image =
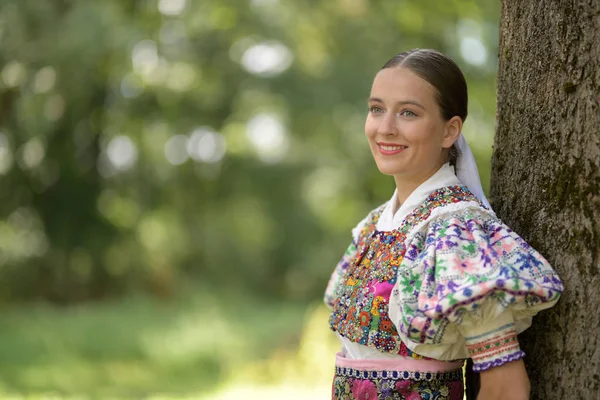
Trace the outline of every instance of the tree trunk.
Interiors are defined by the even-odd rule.
[[[535,1],[503,0],[500,28],[497,128],[492,161],[491,194],[492,204],[499,217],[546,257],[559,273],[565,285],[565,291],[557,306],[534,317],[534,325],[519,337],[527,356],[525,360],[532,384],[532,399],[598,399],[600,395],[600,148],[600,0],[541,0]]]

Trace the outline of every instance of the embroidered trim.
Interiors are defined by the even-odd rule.
[[[470,354],[474,362],[479,359],[495,356],[495,355],[509,352],[520,349],[515,330],[505,335],[485,342],[467,346]]]
[[[393,378],[393,374],[403,374],[403,371],[377,371],[376,378],[364,379],[360,370],[358,378],[356,374],[350,375],[342,375],[338,372],[344,372],[337,369],[337,373],[334,377],[332,388],[332,400],[365,399],[429,399],[462,400],[464,396],[464,390],[461,369],[453,379],[423,380],[405,379],[401,377]],[[373,376],[375,371],[369,375],[368,371],[366,376]]]
[[[361,370],[343,367],[336,367],[336,375],[364,379],[375,379],[379,378],[388,379],[399,379],[423,381],[448,380],[457,380],[462,379],[462,370],[460,369],[448,372],[427,372],[405,371],[368,370]]]
[[[487,369],[497,365],[493,364],[498,360],[500,360],[498,365],[502,365],[522,353],[524,354],[520,349],[516,331],[514,323],[510,323],[486,333],[466,338],[467,348],[474,364],[474,367]]]
[[[505,356],[496,359],[492,361],[482,363],[473,365],[473,372],[480,372],[488,370],[491,368],[500,366],[510,362],[516,361],[521,359],[525,357],[525,353],[520,350],[518,352]]]

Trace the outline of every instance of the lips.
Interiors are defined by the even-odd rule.
[[[400,144],[384,143],[377,143],[378,147],[380,153],[384,155],[393,155],[401,153],[403,151],[408,148],[407,146],[399,145]]]

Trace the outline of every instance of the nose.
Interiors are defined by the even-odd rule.
[[[394,135],[398,134],[398,128],[396,122],[395,113],[386,113],[383,117],[378,127],[377,133],[384,135]]]

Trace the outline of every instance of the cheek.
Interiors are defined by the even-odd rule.
[[[410,127],[410,129],[406,129],[404,132],[406,139],[414,145],[418,145],[421,147],[437,147],[441,146],[442,135],[439,131],[438,127],[433,124],[429,123],[425,122],[421,124],[415,124]]]
[[[421,147],[427,144],[430,135],[421,127],[415,125],[410,127],[410,129],[406,129],[402,132],[405,139],[411,146],[416,147],[414,146]]]
[[[376,134],[377,128],[377,126],[375,122],[372,118],[367,118],[365,124],[365,133],[369,138],[373,138]]]

